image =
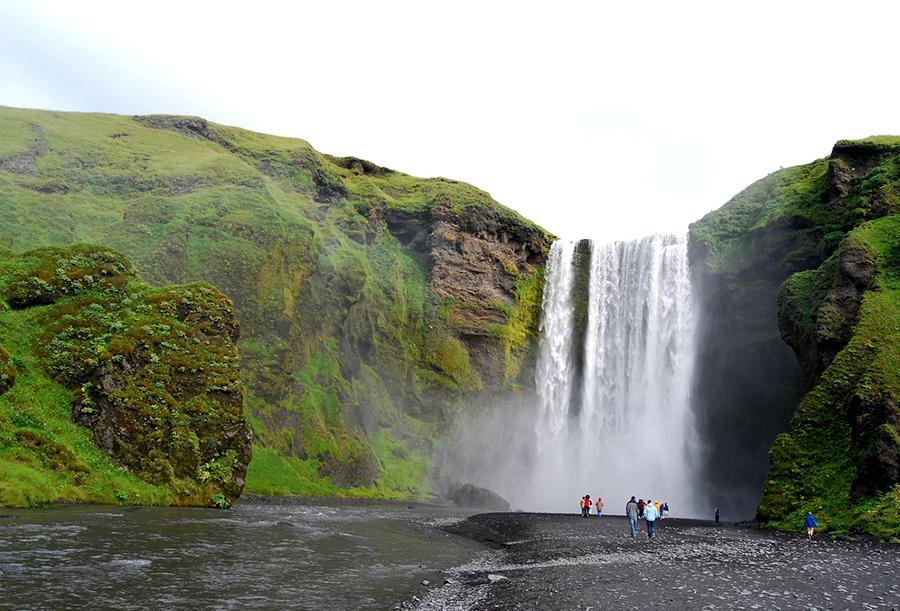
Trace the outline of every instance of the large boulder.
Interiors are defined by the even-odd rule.
[[[459,507],[464,508],[483,509],[497,511],[508,511],[510,506],[509,502],[494,492],[488,489],[479,487],[469,483],[453,485],[447,495],[448,500],[449,500]]]
[[[211,286],[198,284],[153,289],[137,278],[129,261],[122,255],[107,248],[92,246],[42,248],[15,257],[0,277],[0,295],[14,308],[11,313],[29,319],[28,332],[33,333],[32,351],[45,374],[72,391],[71,413],[74,422],[90,429],[94,443],[118,465],[148,483],[168,489],[175,504],[229,506],[241,493],[251,455],[251,434],[243,415],[243,392],[237,348],[238,324],[229,298]],[[71,455],[63,435],[53,442],[41,422],[21,421],[29,427],[16,432],[17,439],[41,440],[27,445],[40,456],[53,449],[54,455]],[[0,349],[0,373],[8,370],[4,352]],[[11,398],[13,409],[28,396]]]

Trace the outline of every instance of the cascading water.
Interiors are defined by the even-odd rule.
[[[621,512],[629,496],[668,500],[676,514],[684,516],[708,510],[701,505],[694,467],[699,457],[690,397],[694,358],[694,302],[688,263],[686,235],[656,235],[636,241],[600,245],[585,241],[553,243],[548,261],[541,328],[542,337],[535,381],[540,398],[535,434],[535,450],[526,487],[512,492],[512,502],[527,509],[574,511],[581,495],[602,496],[613,512]]]

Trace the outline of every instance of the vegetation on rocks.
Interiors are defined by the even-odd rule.
[[[89,242],[113,247],[131,259],[140,277],[155,286],[202,281],[216,286],[231,299],[241,324],[240,348],[245,414],[254,434],[255,455],[247,476],[247,491],[259,493],[405,497],[430,494],[428,471],[434,442],[464,406],[477,400],[529,386],[542,286],[542,265],[551,239],[545,232],[470,185],[442,178],[419,179],[355,158],[323,155],[301,140],[264,135],[188,117],[61,113],[1,108],[0,125],[0,243],[17,252],[50,245]]]
[[[868,222],[849,233],[842,247],[843,252],[864,250],[877,270],[862,295],[852,321],[843,321],[840,327],[852,327],[845,342],[818,374],[815,385],[800,404],[788,432],[778,437],[771,453],[772,464],[759,516],[774,526],[789,527],[799,522],[806,510],[814,510],[829,531],[860,530],[888,539],[900,536],[900,337],[900,218],[896,215]],[[844,316],[829,299],[806,299],[799,307],[817,306],[812,314],[805,313],[818,324],[805,332],[815,334],[818,343],[832,343],[834,336],[822,337],[822,327],[834,326],[834,319]],[[832,286],[840,285],[840,270],[831,273]],[[831,266],[823,266],[825,276]]]
[[[153,289],[136,277],[130,262],[121,254],[103,247],[77,245],[39,249],[16,255],[0,252],[0,358],[4,383],[0,397],[0,505],[31,505],[60,500],[104,502],[163,503],[227,506],[241,494],[250,453],[250,434],[242,413],[242,389],[237,349],[237,324],[229,299],[210,286],[198,284]]]
[[[807,165],[781,170],[752,185],[724,206],[691,227],[694,252],[704,286],[707,314],[731,332],[717,337],[744,357],[744,363],[717,372],[735,381],[742,366],[757,375],[758,361],[784,358],[772,342],[778,334],[793,349],[800,366],[796,374],[768,379],[789,389],[767,402],[760,385],[737,385],[742,397],[725,394],[758,421],[774,421],[783,432],[773,444],[767,481],[757,516],[763,524],[786,529],[797,529],[806,511],[813,510],[825,528],[833,532],[849,530],[871,533],[887,539],[900,536],[900,412],[898,408],[900,360],[900,300],[897,281],[900,264],[900,138],[884,136],[858,141],[839,141],[830,157]],[[796,410],[790,389],[796,388],[806,393]],[[711,346],[717,336],[711,333],[706,340]]]

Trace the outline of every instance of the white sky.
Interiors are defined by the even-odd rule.
[[[633,238],[656,231],[678,231],[770,171],[827,155],[834,140],[900,132],[900,2],[882,1],[627,2],[355,2],[65,2],[0,0],[0,104],[61,110],[193,114],[258,131],[307,139],[322,152],[356,156],[418,176],[445,176],[471,182],[561,237]]]

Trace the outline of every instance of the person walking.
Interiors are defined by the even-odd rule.
[[[808,541],[812,541],[817,527],[817,522],[812,513],[808,512],[805,518],[805,525],[807,529]]]
[[[647,524],[648,541],[652,539],[655,532],[655,522],[660,513],[649,498],[647,504],[644,509],[644,518]]]
[[[590,515],[590,510],[593,504],[589,495],[585,495],[585,504],[584,508],[583,517],[589,517]]]
[[[718,525],[720,522],[720,511],[718,507],[716,507],[715,510],[715,523]]]
[[[640,499],[638,502],[639,517],[643,518],[644,509],[646,505],[643,499]]]
[[[637,503],[633,495],[625,507],[625,512],[629,522],[632,540],[636,537],[637,531],[637,523],[639,512]]]
[[[603,498],[598,496],[597,500],[595,504],[596,506],[597,516],[598,518],[602,518],[602,512],[604,504],[602,499]]]

